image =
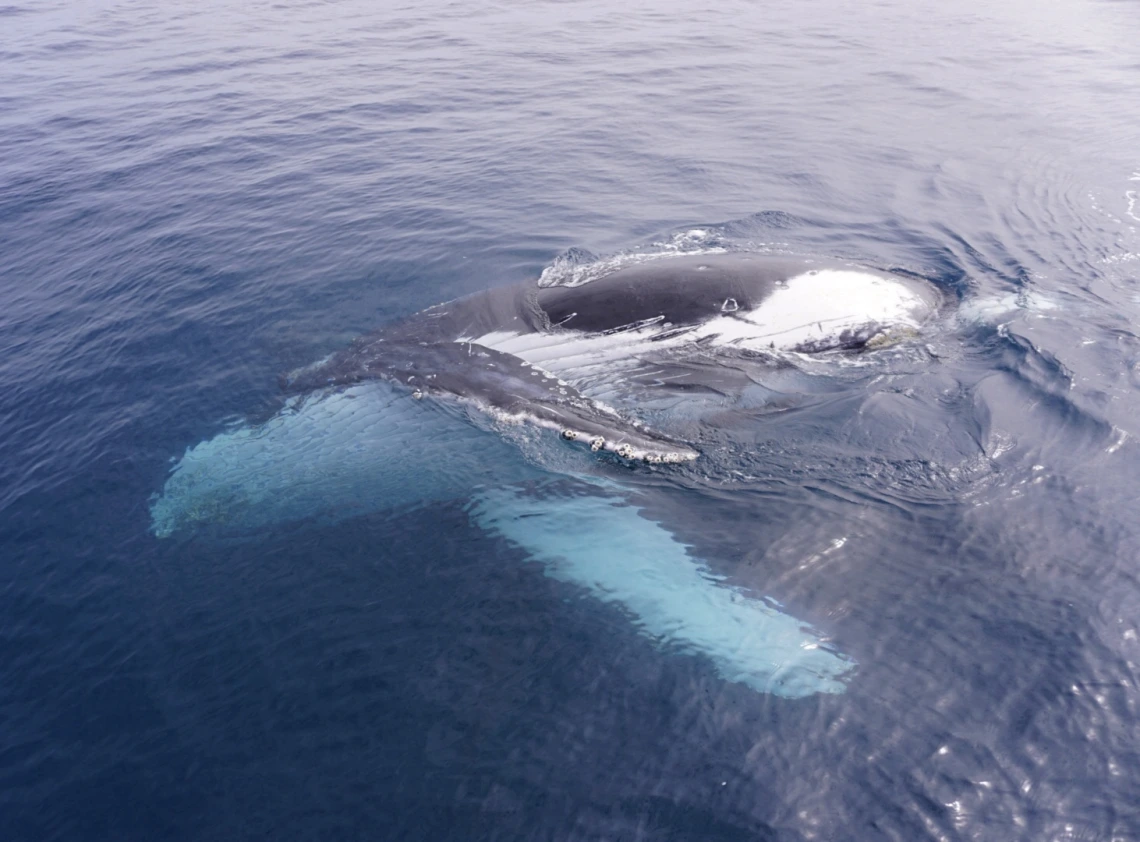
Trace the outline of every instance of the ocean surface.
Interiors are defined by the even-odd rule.
[[[17,2],[0,6],[0,840],[63,840],[1138,840],[1140,832],[1140,4],[1111,0],[758,4],[364,2]],[[296,518],[239,538],[158,534],[151,512],[176,462],[200,442],[273,416],[282,404],[279,376],[429,305],[602,260],[721,250],[838,258],[930,280],[946,298],[946,311],[900,348],[789,363],[749,406],[734,405],[731,437],[714,418],[688,430],[703,456],[689,468],[621,468],[640,489],[640,523],[738,593],[803,622],[853,665],[838,691],[786,696],[727,679],[704,657],[661,643],[622,608],[554,575],[463,494],[394,510],[365,505],[334,520]]]

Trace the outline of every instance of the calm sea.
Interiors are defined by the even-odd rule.
[[[821,3],[393,2],[16,2],[0,7],[0,840],[47,840],[1136,840],[1140,834],[1140,5],[1110,0]],[[951,306],[906,361],[836,379],[819,373],[789,411],[758,412],[752,438],[699,483],[661,481],[655,517],[729,582],[777,602],[858,662],[844,693],[787,699],[724,680],[703,661],[643,637],[619,607],[588,597],[473,523],[465,499],[323,524],[291,524],[248,541],[157,540],[148,503],[187,447],[277,407],[278,377],[395,318],[464,294],[535,278],[562,254],[685,250],[694,244],[844,258],[924,276],[940,286]]]

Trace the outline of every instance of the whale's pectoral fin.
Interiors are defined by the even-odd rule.
[[[522,458],[513,445],[472,425],[465,412],[439,402],[414,400],[404,388],[382,381],[372,381],[292,399],[280,412],[264,422],[233,427],[188,449],[172,468],[161,492],[151,500],[152,531],[160,537],[203,530],[237,535],[293,521],[312,519],[333,521],[378,511],[392,511],[433,501],[465,497],[484,482],[509,483],[538,478],[545,474]]]
[[[377,345],[367,356],[368,364],[347,376],[345,362],[326,361],[309,373],[331,386],[291,399],[279,413],[264,422],[229,429],[187,450],[151,504],[152,530],[160,537],[207,526],[229,532],[251,531],[271,524],[315,517],[336,520],[372,511],[397,509],[426,501],[458,498],[492,477],[498,482],[520,481],[542,474],[501,437],[491,436],[470,421],[469,407],[501,420],[549,427],[598,450],[604,448],[626,457],[663,462],[695,458],[696,452],[615,413],[513,356],[466,343]],[[429,394],[439,400],[414,400]]]
[[[502,422],[531,424],[556,431],[569,441],[580,441],[595,451],[605,450],[626,458],[658,463],[689,461],[699,455],[694,449],[657,432],[582,394],[573,386],[514,355],[466,341],[438,342],[391,341],[382,339],[366,345],[360,345],[288,379],[287,383],[347,384],[367,379],[379,379],[403,385],[414,395],[456,399],[485,412]]]
[[[459,398],[488,412],[501,421],[531,424],[559,432],[566,440],[584,442],[594,451],[605,450],[626,458],[658,463],[687,461],[697,457],[696,451],[653,430],[584,395],[571,385],[516,356],[469,342],[446,342],[411,349],[396,347],[394,355],[388,356],[372,368],[374,372],[428,393]]]
[[[507,420],[532,424],[557,431],[565,440],[586,443],[594,453],[603,450],[614,453],[624,458],[658,464],[690,461],[698,456],[698,452],[686,445],[668,438],[593,401],[573,390],[570,400],[529,400],[517,403],[500,416]]]
[[[601,601],[616,603],[629,613],[641,633],[670,646],[708,658],[722,677],[760,691],[793,698],[819,693],[841,693],[855,662],[826,645],[812,629],[771,605],[717,579],[661,526],[640,516],[638,509],[620,498],[560,491],[548,486],[537,494],[511,488],[480,491],[471,506],[472,519],[488,532],[502,537],[544,565],[548,576],[583,587]]]

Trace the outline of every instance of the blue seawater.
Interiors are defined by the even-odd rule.
[[[481,839],[532,840],[1140,839],[1140,337],[1140,7],[1116,0],[986,3],[677,4],[542,0],[533,3],[93,2],[0,5],[0,840]],[[486,500],[441,495],[398,510],[352,509],[227,540],[153,534],[151,509],[175,462],[198,444],[273,416],[281,402],[277,376],[333,352],[356,336],[442,300],[533,278],[581,257],[724,248],[845,258],[928,278],[944,290],[949,311],[909,345],[842,367],[826,360],[775,370],[717,419],[683,404],[648,406],[653,422],[692,424],[704,467],[646,477],[621,522],[665,525],[688,556],[774,617],[798,618],[857,666],[839,693],[766,694],[638,627],[622,599],[596,599],[480,508]]]

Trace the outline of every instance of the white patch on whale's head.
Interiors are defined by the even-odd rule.
[[[938,306],[932,293],[898,278],[857,270],[822,269],[809,271],[789,279],[752,310],[714,318],[702,324],[696,331],[696,338],[708,337],[716,344],[729,344],[755,349],[793,350],[808,345],[836,340],[844,334],[871,326],[883,328],[918,328]]]
[[[878,333],[894,336],[916,330],[936,312],[942,299],[931,285],[895,275],[853,268],[808,270],[787,280],[752,309],[746,310],[733,298],[714,302],[712,317],[689,328],[651,319],[617,330],[593,333],[564,329],[544,332],[492,331],[481,336],[461,339],[516,356],[566,378],[581,382],[614,374],[646,355],[699,342],[708,347],[734,347],[762,351],[822,350],[845,346],[844,334],[860,334],[865,342]]]

